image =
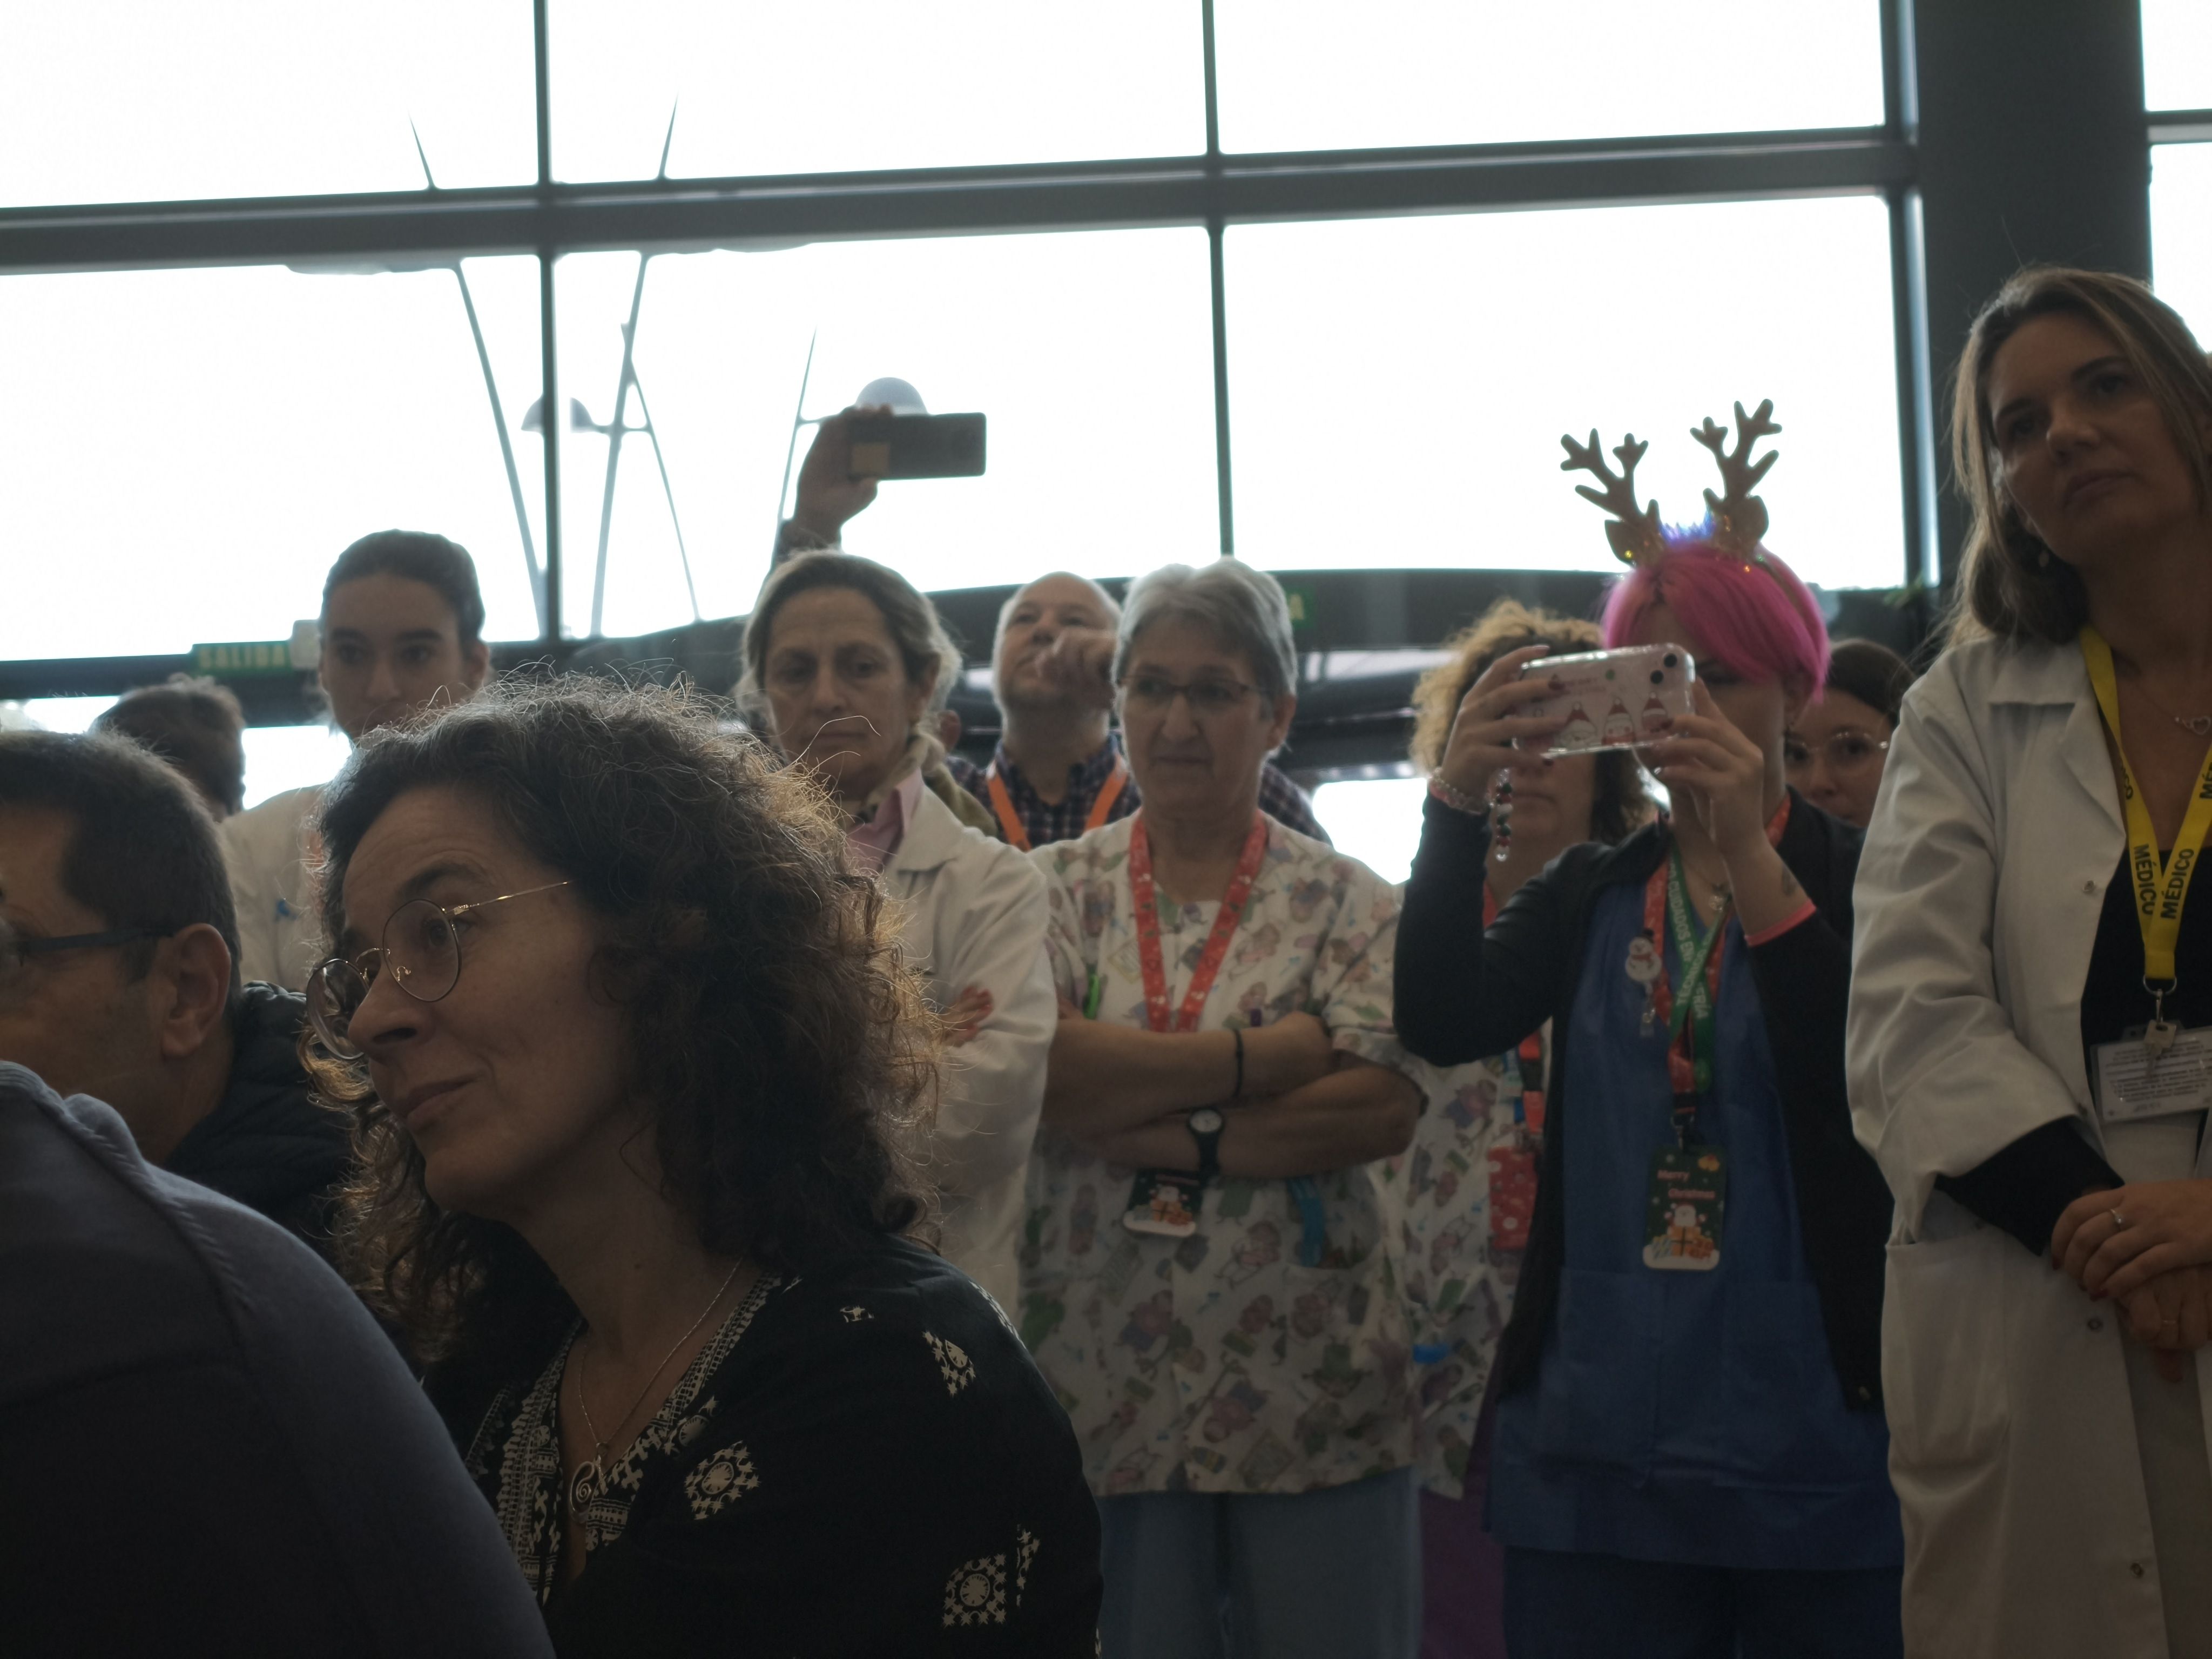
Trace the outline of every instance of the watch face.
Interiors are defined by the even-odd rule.
[[[1200,1134],[1209,1134],[1219,1132],[1224,1127],[1224,1120],[1219,1109],[1209,1107],[1197,1109],[1189,1114],[1188,1122],[1191,1131]]]

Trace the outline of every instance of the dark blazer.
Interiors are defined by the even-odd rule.
[[[331,1225],[337,1188],[350,1165],[349,1126],[344,1112],[317,1104],[298,1051],[298,1037],[307,1018],[303,996],[260,982],[244,987],[230,1021],[234,1054],[225,1092],[212,1112],[185,1134],[163,1166],[266,1216],[331,1259]]]
[[[1571,1048],[1568,1022],[1585,963],[1590,916],[1598,895],[1612,886],[1644,884],[1665,860],[1669,840],[1662,820],[1613,848],[1591,843],[1570,848],[1516,893],[1486,934],[1482,921],[1489,823],[1430,799],[1398,928],[1395,1019],[1407,1049],[1439,1066],[1466,1063],[1507,1050],[1548,1019],[1557,1021],[1532,1235],[1499,1357],[1502,1389],[1514,1393],[1534,1381],[1557,1297],[1565,1244],[1564,1170]],[[1855,1139],[1845,1090],[1844,1033],[1849,989],[1852,887],[1863,836],[1792,793],[1791,812],[1778,851],[1818,908],[1816,916],[1749,952],[1776,1068],[1804,1248],[1820,1300],[1832,1358],[1851,1408],[1881,1408],[1880,1325],[1892,1195],[1875,1162]]]
[[[63,1102],[24,1068],[0,1063],[0,1646],[14,1659],[63,1656],[481,1656],[550,1659],[547,1633],[490,1511],[474,1490],[422,1391],[350,1291],[304,1246],[264,1218],[192,1182],[145,1165],[118,1115],[83,1097]]]

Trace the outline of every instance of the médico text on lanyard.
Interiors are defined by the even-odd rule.
[[[2084,625],[2078,638],[2100,709],[2112,738],[2118,768],[2128,840],[2129,864],[2145,960],[2143,987],[2154,999],[2154,1018],[2145,1030],[2142,1042],[2152,1060],[2163,1056],[2179,1035],[2179,1026],[2165,1018],[2165,1000],[2176,988],[2176,950],[2183,911],[2208,830],[2212,830],[2212,750],[2208,750],[2191,801],[2169,854],[2160,864],[2155,829],[2124,750],[2115,672],[2111,647],[2093,626]]]

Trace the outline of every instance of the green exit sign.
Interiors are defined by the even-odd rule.
[[[1291,621],[1295,629],[1310,626],[1316,618],[1317,608],[1313,591],[1305,586],[1285,584],[1284,592]]]
[[[197,644],[191,651],[193,672],[219,678],[290,675],[295,672],[290,641]]]

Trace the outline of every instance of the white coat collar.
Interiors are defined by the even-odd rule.
[[[2070,643],[2063,646],[2039,641],[2014,642],[1990,641],[1966,649],[1990,654],[1995,659],[1987,697],[1990,703],[2060,704],[2094,703],[2085,665],[2078,647]]]
[[[2064,707],[2069,711],[2057,742],[2065,768],[2115,833],[2124,827],[2102,722],[2079,647],[2042,641],[2011,642],[1990,641],[1963,648],[1991,659],[1985,699],[1990,706]]]
[[[925,782],[915,816],[907,827],[897,850],[884,866],[884,873],[924,874],[942,866],[956,855],[969,829]]]

